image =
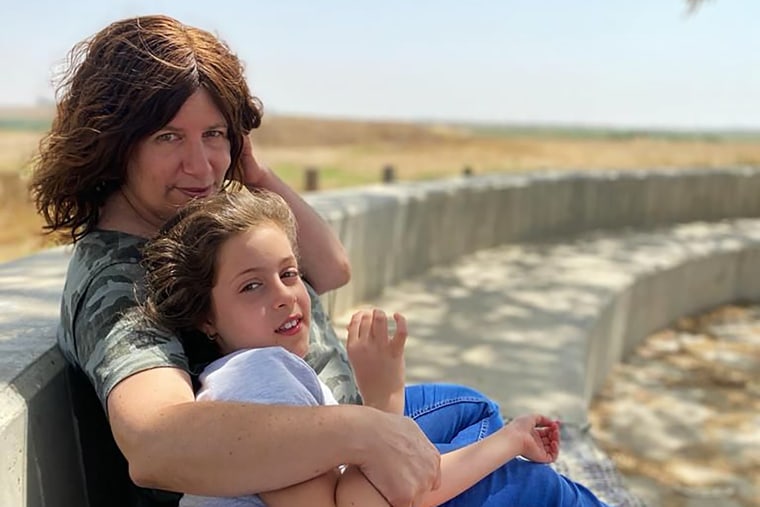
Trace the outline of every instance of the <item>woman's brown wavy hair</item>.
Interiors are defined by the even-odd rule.
[[[263,224],[271,224],[281,229],[286,235],[296,256],[296,221],[290,208],[280,195],[266,190],[237,191],[230,189],[205,198],[191,201],[163,226],[158,236],[148,241],[143,249],[142,265],[145,269],[145,300],[143,311],[153,322],[175,333],[192,335],[211,312],[211,293],[215,283],[218,253],[223,244],[233,236]]]
[[[251,94],[245,79],[242,63],[224,42],[209,32],[183,24],[173,18],[158,15],[132,18],[113,23],[90,38],[75,45],[71,51],[57,91],[57,109],[51,130],[41,141],[39,154],[34,163],[30,189],[38,211],[45,219],[47,232],[58,232],[76,242],[97,226],[100,208],[107,198],[124,183],[129,160],[138,142],[165,126],[176,114],[186,100],[201,87],[207,91],[227,121],[232,160],[225,179],[243,181],[243,170],[241,162],[242,136],[259,126],[263,112],[261,102]]]

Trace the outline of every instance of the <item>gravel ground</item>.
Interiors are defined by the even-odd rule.
[[[652,507],[739,507],[760,506],[760,305],[729,305],[699,316],[682,318],[674,326],[649,336],[624,363],[617,365],[590,411],[592,434],[599,446],[609,454],[623,475],[629,487]]]

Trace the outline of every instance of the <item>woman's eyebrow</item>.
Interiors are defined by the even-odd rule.
[[[175,126],[171,124],[168,124],[161,128],[156,132],[168,131],[177,132],[181,132],[185,130],[185,129]],[[205,130],[220,129],[222,128],[227,129],[229,125],[225,122],[219,122],[208,126],[203,129]]]

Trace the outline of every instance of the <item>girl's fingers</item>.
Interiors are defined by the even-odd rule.
[[[403,352],[403,351],[407,337],[407,324],[406,320],[404,316],[398,313],[394,313],[393,317],[395,321],[396,325],[396,330],[394,334],[393,341],[393,348],[395,352]]]
[[[379,309],[375,309],[372,314],[371,331],[373,340],[381,345],[385,345],[388,341],[388,320],[385,313]]]
[[[357,312],[353,314],[351,319],[347,327],[348,333],[347,340],[349,344],[355,342],[358,338],[359,325],[361,320],[361,312]]]
[[[389,319],[382,309],[374,309],[372,310],[362,310],[355,313],[352,317],[347,327],[348,333],[348,341],[353,344],[365,340],[370,340],[370,343],[374,343],[380,346],[386,346],[390,344],[393,351],[403,353],[408,333],[406,320],[403,315],[394,312],[395,330],[393,340],[389,339],[388,331],[389,325]]]
[[[359,339],[364,340],[368,339],[372,330],[373,317],[372,316],[372,311],[366,310],[362,312],[361,319],[359,324],[358,331]]]
[[[367,337],[368,324],[371,322],[371,311],[367,310],[361,310],[354,313],[347,327],[348,331],[348,340],[351,342],[358,342]]]

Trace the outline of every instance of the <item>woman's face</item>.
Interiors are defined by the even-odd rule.
[[[208,320],[202,327],[202,331],[209,335],[219,335],[216,339],[223,354],[242,349],[281,346],[302,358],[308,351],[310,316],[310,300],[298,270],[298,265],[288,238],[281,228],[273,224],[263,224],[236,235],[225,241],[217,253],[215,284],[211,293],[211,314]]]
[[[231,156],[227,122],[205,89],[201,88],[188,98],[172,120],[158,131],[139,142],[127,168],[127,177],[121,191],[131,207],[143,221],[158,228],[180,208],[192,198],[211,195],[220,189],[225,174],[231,163]]]

